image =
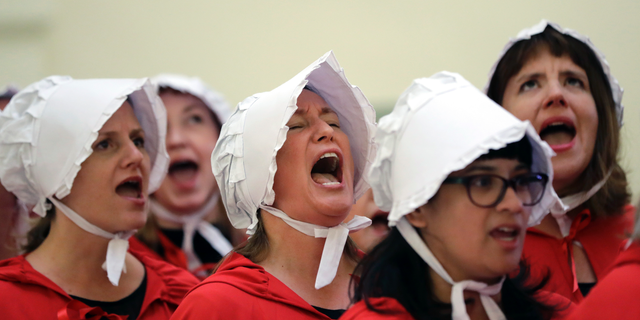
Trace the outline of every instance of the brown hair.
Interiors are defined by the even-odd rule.
[[[265,231],[260,212],[258,210],[257,217],[258,221],[255,232],[245,243],[234,249],[235,252],[242,255],[253,262],[257,263],[265,259],[269,252],[269,243],[266,229]],[[355,262],[360,260],[357,247],[351,238],[348,236],[343,252],[348,258]]]
[[[487,96],[500,105],[507,85],[511,78],[517,74],[527,62],[543,50],[547,50],[556,57],[569,56],[574,63],[584,69],[589,80],[590,90],[596,105],[598,120],[598,126],[594,151],[590,162],[585,170],[571,185],[568,190],[570,194],[588,190],[600,181],[611,171],[611,176],[599,191],[584,203],[584,207],[590,210],[595,217],[601,217],[622,214],[624,206],[629,202],[630,196],[627,186],[626,174],[620,166],[618,157],[620,130],[617,120],[614,102],[609,81],[603,70],[601,63],[593,51],[584,43],[570,36],[562,34],[548,25],[544,32],[534,35],[528,40],[523,40],[516,43],[509,49],[498,64],[487,91]]]
[[[31,253],[41,245],[49,234],[52,221],[55,219],[56,211],[55,207],[47,198],[46,203],[51,206],[49,210],[47,210],[45,217],[41,218],[36,224],[36,225],[31,228],[27,234],[27,242],[22,249],[27,253]]]

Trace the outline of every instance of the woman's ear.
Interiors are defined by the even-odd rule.
[[[423,228],[427,227],[427,216],[428,212],[427,208],[427,204],[417,208],[412,212],[406,215],[407,220],[415,227],[419,228]]]

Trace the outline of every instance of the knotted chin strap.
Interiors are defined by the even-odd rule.
[[[453,286],[451,291],[452,317],[453,320],[471,320],[466,310],[463,293],[466,290],[474,291],[479,293],[481,302],[490,320],[506,320],[505,316],[498,305],[491,297],[499,293],[506,276],[503,276],[499,282],[493,285],[488,284],[471,280],[467,280],[456,282],[452,279],[430,250],[411,224],[405,218],[401,218],[397,223],[396,227],[409,244],[420,256],[440,277]]]
[[[200,233],[207,242],[223,257],[233,249],[231,244],[218,229],[203,219],[215,206],[220,194],[216,194],[207,202],[203,208],[193,214],[185,215],[177,215],[169,211],[157,202],[153,200],[150,201],[150,208],[152,213],[158,217],[174,223],[181,224],[183,229],[183,237],[182,248],[188,260],[188,268],[192,271],[200,267],[202,263],[195,253],[193,247],[193,240],[196,230]]]
[[[260,208],[281,219],[290,226],[302,233],[317,238],[326,238],[315,283],[315,288],[319,289],[331,283],[335,277],[349,233],[363,229],[371,225],[371,219],[361,216],[355,216],[352,220],[347,223],[341,223],[333,227],[327,227],[316,225],[310,223],[294,220],[281,210],[267,206],[260,206]]]
[[[73,222],[83,230],[90,233],[110,240],[108,244],[106,260],[101,267],[106,270],[109,280],[114,286],[118,286],[119,280],[123,271],[126,274],[125,259],[129,244],[128,240],[137,230],[124,231],[113,234],[106,231],[90,223],[71,209],[59,201],[52,197],[48,199]]]

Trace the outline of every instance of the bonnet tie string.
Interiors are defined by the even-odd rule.
[[[443,279],[447,282],[452,285],[451,297],[452,309],[452,320],[471,320],[467,312],[463,294],[464,290],[474,291],[479,293],[481,302],[490,320],[506,320],[505,316],[498,305],[490,296],[500,293],[505,277],[504,275],[498,283],[491,285],[484,283],[471,280],[467,280],[456,282],[452,279],[427,246],[410,223],[404,217],[398,221],[396,226],[398,230],[404,238],[409,244],[432,269]]]
[[[551,214],[556,220],[561,231],[563,237],[568,237],[573,222],[571,218],[566,215],[566,213],[576,208],[592,197],[595,193],[599,191],[606,182],[612,173],[612,169],[610,169],[603,179],[586,192],[581,192],[561,198],[562,204],[564,204],[564,208],[560,206],[555,206],[550,209]]]
[[[196,230],[200,233],[207,242],[223,257],[233,249],[232,245],[216,227],[203,219],[215,206],[219,197],[219,193],[210,198],[203,208],[193,214],[185,215],[177,215],[169,211],[157,202],[153,200],[150,201],[150,208],[152,213],[158,217],[174,223],[182,224],[183,236],[182,248],[188,260],[188,269],[192,271],[200,267],[202,263],[195,253],[193,247],[193,241]]]
[[[128,240],[137,230],[124,231],[113,234],[106,231],[92,224],[65,205],[52,197],[48,199],[73,222],[83,230],[90,233],[110,240],[108,244],[106,260],[101,267],[107,271],[108,279],[114,286],[118,286],[119,280],[123,271],[126,273],[125,259],[129,244]]]
[[[333,227],[327,227],[316,225],[310,223],[294,220],[281,210],[267,206],[260,206],[260,208],[281,219],[290,226],[302,233],[317,238],[326,238],[315,283],[315,288],[319,289],[331,283],[335,277],[349,233],[363,229],[371,225],[371,219],[361,216],[355,216],[352,220],[347,223],[341,223]]]

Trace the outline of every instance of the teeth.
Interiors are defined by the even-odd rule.
[[[514,237],[502,237],[499,239],[506,241],[512,241],[516,238]]]
[[[502,227],[498,228],[499,231],[504,232],[514,232],[515,230],[516,229],[505,227]]]
[[[335,153],[326,153],[322,155],[320,159],[328,158],[329,157],[333,157],[338,158],[337,154]]]
[[[562,122],[556,122],[549,124],[549,126],[564,125],[564,123]]]
[[[321,184],[325,186],[335,185],[339,185],[341,183],[339,182],[328,182]]]

